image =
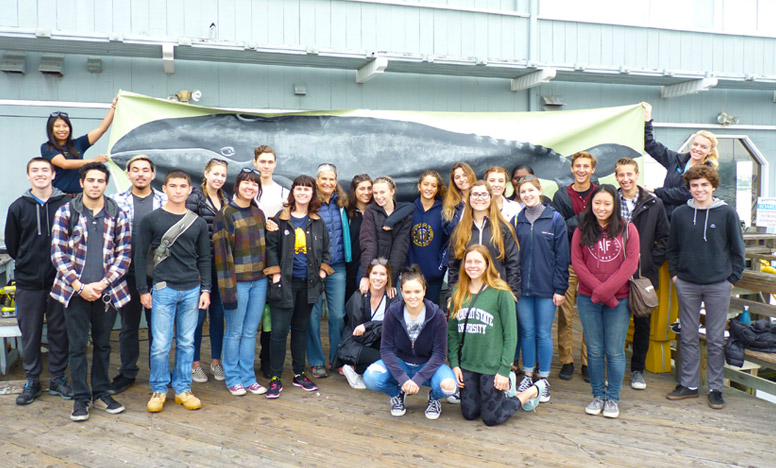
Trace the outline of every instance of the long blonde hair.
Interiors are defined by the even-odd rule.
[[[491,224],[491,237],[490,241],[496,248],[499,252],[498,260],[503,260],[505,257],[504,240],[502,234],[502,226],[506,226],[513,238],[517,241],[516,236],[512,227],[503,217],[496,203],[492,201],[493,193],[490,185],[487,181],[481,180],[477,180],[471,186],[470,192],[476,187],[485,187],[491,198],[489,207],[489,211],[487,215]],[[470,203],[466,203],[460,220],[451,235],[450,242],[453,247],[453,252],[454,258],[463,258],[464,253],[472,237],[472,227],[474,220],[473,210]]]
[[[713,167],[718,170],[719,166],[719,156],[717,151],[718,141],[717,137],[711,132],[706,130],[701,130],[694,135],[693,140],[698,136],[708,139],[711,143],[711,150],[709,154],[703,159],[703,164],[709,163]]]
[[[203,175],[208,172],[212,170],[214,166],[219,165],[223,166],[228,172],[228,162],[214,158],[213,157],[206,165],[203,171]],[[226,204],[226,198],[222,189],[223,188],[218,188],[217,195],[221,201],[222,205]],[[204,176],[201,185],[202,190],[205,197],[208,197],[207,184],[207,180]]]
[[[442,217],[447,221],[451,221],[455,214],[455,208],[462,200],[462,194],[454,182],[454,173],[459,167],[463,170],[469,181],[471,187],[476,180],[476,175],[470,165],[464,162],[457,162],[450,168],[449,183],[448,189],[443,201],[443,206]]]
[[[465,250],[461,264],[457,288],[452,297],[452,307],[450,317],[452,318],[467,300],[471,299],[470,287],[471,279],[466,272],[465,267],[465,260],[466,256],[473,252],[481,253],[487,265],[483,278],[484,284],[488,287],[509,292],[513,299],[517,301],[508,284],[500,278],[498,272],[494,266],[489,251],[485,246],[479,244],[475,244],[470,246]]]

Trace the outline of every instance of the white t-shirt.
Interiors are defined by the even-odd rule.
[[[283,208],[283,203],[287,202],[289,191],[288,189],[274,182],[270,185],[262,186],[262,192],[260,200],[257,196],[256,201],[259,207],[264,213],[267,219],[274,216]]]
[[[514,216],[515,216],[522,210],[523,206],[519,203],[512,200],[506,199],[502,194],[502,206],[501,213],[507,222],[510,222]]]

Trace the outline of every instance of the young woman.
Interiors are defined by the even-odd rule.
[[[442,227],[442,201],[445,197],[447,189],[440,174],[433,170],[425,170],[418,179],[418,188],[419,194],[414,203],[415,208],[412,217],[407,264],[417,264],[427,281],[426,298],[439,305],[442,286],[447,267],[447,241],[449,236],[445,233]]]
[[[204,175],[201,187],[194,187],[186,203],[186,207],[201,217],[207,222],[211,238],[211,264],[215,264],[212,238],[215,218],[218,213],[226,203],[226,197],[222,188],[226,182],[228,165],[225,160],[213,158],[206,165],[204,169]],[[208,378],[204,370],[201,366],[200,353],[205,316],[209,312],[209,330],[211,346],[211,364],[210,369],[215,379],[221,381],[225,380],[224,371],[221,361],[224,331],[224,311],[218,287],[211,290],[211,301],[208,309],[200,309],[194,341],[194,360],[192,366],[192,380],[199,383],[207,382]],[[211,267],[213,284],[217,284],[216,269]]]
[[[487,426],[502,424],[521,408],[528,411],[535,408],[546,384],[546,380],[539,380],[536,384],[521,392],[516,392],[514,374],[510,375],[512,361],[517,343],[517,330],[515,314],[515,298],[506,282],[498,278],[488,249],[482,245],[472,245],[466,249],[457,287],[453,290],[451,312],[448,328],[448,358],[461,391],[461,410],[465,419],[472,420],[480,417]]]
[[[254,200],[261,196],[261,176],[257,170],[245,168],[238,174],[234,187],[235,198],[216,215],[213,238],[215,255],[214,267],[218,281],[218,287],[225,312],[226,324],[223,342],[223,367],[227,388],[234,396],[246,395],[246,390],[254,394],[263,394],[267,390],[257,382],[254,367],[257,329],[262,317],[267,293],[267,281],[263,271],[266,266],[265,225],[265,216]]]
[[[368,268],[369,290],[363,294],[359,291],[354,292],[346,304],[346,325],[335,358],[334,366],[341,367],[350,386],[355,389],[362,389],[366,388],[361,376],[369,365],[380,359],[380,345],[383,319],[387,309],[393,301],[387,294],[387,290],[392,287],[391,278],[391,267],[387,259],[382,256],[371,261]]]
[[[507,222],[511,222],[514,217],[521,211],[522,207],[518,202],[508,199],[504,195],[505,191],[510,179],[508,171],[502,167],[495,166],[488,169],[485,174],[484,179],[490,184],[493,194],[493,201],[498,207],[502,215]]]
[[[388,259],[394,269],[392,283],[397,284],[399,270],[403,268],[406,262],[409,245],[409,234],[412,220],[411,215],[414,210],[414,206],[410,204],[397,205],[395,198],[396,185],[390,177],[377,177],[373,183],[373,202],[370,203],[365,212],[360,234],[361,258],[361,265],[362,277],[360,281],[360,292],[365,293],[369,287],[368,277],[366,273],[371,258],[384,257]],[[393,287],[388,290],[389,296],[393,297],[397,291]]]
[[[652,107],[649,103],[641,102],[642,106],[645,110],[644,150],[668,170],[662,187],[647,190],[652,191],[663,201],[669,220],[674,209],[685,204],[691,198],[690,191],[686,188],[683,176],[691,167],[700,164],[708,165],[718,170],[719,165],[719,159],[717,151],[718,140],[713,133],[703,130],[696,133],[691,144],[689,152],[678,153],[669,149],[661,143],[655,140],[653,133],[652,118]]]
[[[113,120],[118,97],[115,97],[108,112],[98,127],[74,140],[73,135],[73,128],[68,114],[64,112],[53,112],[49,117],[46,124],[47,141],[41,145],[40,152],[41,156],[52,163],[56,170],[53,186],[68,194],[74,195],[82,192],[79,180],[79,169],[84,165],[91,162],[106,162],[109,158],[103,153],[92,159],[84,159],[84,153],[103,136],[110,126]]]
[[[406,414],[405,396],[418,393],[423,385],[431,387],[425,414],[428,419],[438,419],[442,410],[440,399],[454,394],[456,389],[455,374],[444,362],[447,345],[446,316],[444,312],[434,303],[424,298],[426,283],[417,265],[412,265],[401,273],[401,299],[391,304],[384,316],[380,352],[381,359],[369,366],[364,374],[363,379],[367,388],[385,393],[390,397],[391,415],[398,417]]]
[[[346,284],[347,278],[345,263],[352,261],[351,250],[351,240],[348,219],[345,209],[346,195],[338,183],[336,166],[328,163],[319,164],[316,178],[317,190],[320,206],[318,214],[325,224],[329,235],[330,265],[333,272],[325,279],[325,288],[328,312],[328,328],[330,348],[329,353],[329,363],[333,360],[344,326],[344,313]],[[327,378],[326,362],[320,337],[320,325],[322,314],[322,297],[313,308],[307,336],[307,353],[313,378]]]
[[[517,305],[520,345],[522,351],[524,376],[517,391],[525,391],[533,384],[534,372],[538,363],[538,377],[545,381],[544,389],[539,402],[549,402],[550,396],[548,379],[553,352],[552,325],[556,310],[565,300],[565,293],[568,288],[569,245],[565,220],[552,207],[541,203],[542,190],[538,179],[532,176],[526,176],[518,185],[518,193],[525,207],[513,220],[520,247],[521,265],[522,295]]]
[[[351,261],[346,263],[346,298],[350,298],[360,285],[361,271],[361,251],[359,239],[363,216],[368,204],[372,201],[372,180],[368,174],[360,174],[353,177],[351,181],[347,202],[345,210],[348,218],[349,230],[351,242]]]
[[[442,214],[443,224],[443,228],[447,236],[451,234],[459,221],[465,204],[467,203],[469,191],[476,180],[476,176],[470,165],[464,162],[457,162],[452,166],[450,171],[448,189],[443,201],[443,210]]]
[[[504,221],[496,204],[492,202],[492,190],[487,182],[480,180],[473,183],[469,193],[469,201],[464,208],[461,218],[449,241],[448,258],[449,265],[448,276],[448,283],[452,286],[458,282],[458,276],[465,249],[474,244],[482,244],[488,248],[495,267],[501,277],[510,287],[515,297],[519,298],[521,293],[520,260],[520,255],[516,237],[512,226]]]
[[[305,369],[306,338],[312,307],[319,299],[323,289],[324,279],[334,271],[330,266],[329,235],[325,224],[317,213],[320,205],[315,179],[306,175],[300,175],[293,182],[286,207],[273,218],[279,229],[267,232],[267,267],[263,272],[273,280],[266,295],[271,311],[271,343],[270,356],[272,376],[265,397],[272,399],[278,398],[283,388],[281,378],[286,352],[286,339],[291,328],[291,344],[292,366],[294,375],[293,384],[307,391],[314,391],[319,388],[306,376]]]
[[[615,418],[619,416],[619,395],[625,371],[624,346],[631,313],[628,308],[628,280],[637,269],[640,246],[637,227],[621,220],[619,196],[612,185],[602,185],[594,189],[584,215],[573,235],[571,247],[571,262],[578,276],[579,286],[577,306],[583,329],[588,352],[588,366],[594,400],[586,408],[586,414],[596,415],[602,412],[605,417]],[[623,232],[627,228],[627,247],[623,250]]]

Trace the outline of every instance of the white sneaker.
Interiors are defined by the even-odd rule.
[[[545,403],[549,402],[551,398],[550,391],[549,389],[550,385],[547,379],[545,377],[541,379],[545,381],[545,385],[543,389],[542,393],[540,397],[540,403]]]
[[[342,366],[343,373],[347,380],[351,388],[358,389],[366,389],[362,376],[358,374],[352,366],[346,364]]]
[[[643,373],[639,371],[633,371],[631,379],[631,386],[633,389],[640,390],[646,389],[646,383],[643,376]]]
[[[521,393],[529,389],[534,384],[533,379],[533,377],[531,376],[524,375],[519,385],[518,385],[516,393]]]
[[[620,414],[618,406],[618,403],[611,400],[606,400],[604,405],[603,412],[603,416],[609,418],[617,418]]]
[[[208,381],[208,378],[204,370],[201,366],[199,366],[195,368],[192,368],[192,380],[195,382],[199,383],[203,383]]]
[[[604,400],[596,396],[587,406],[585,409],[585,412],[590,415],[597,415],[601,413],[604,407]]]
[[[460,389],[456,387],[456,390],[454,394],[447,397],[446,399],[448,403],[453,404],[460,404],[461,402],[460,393]]]

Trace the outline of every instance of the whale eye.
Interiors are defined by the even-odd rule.
[[[223,156],[228,157],[232,157],[235,153],[235,152],[234,148],[230,146],[226,146],[221,149],[220,152]]]

